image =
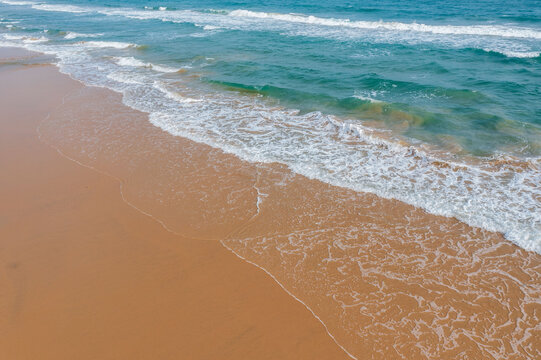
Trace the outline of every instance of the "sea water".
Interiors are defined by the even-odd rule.
[[[122,93],[125,104],[148,113],[151,123],[171,133],[216,147],[250,162],[286,164],[292,171],[330,184],[401,200],[435,214],[454,217],[471,225],[499,232],[523,248],[541,253],[541,5],[538,0],[430,1],[287,1],[281,0],[205,1],[30,1],[0,0],[0,46],[19,46],[55,55],[61,70],[88,84],[103,86]]]

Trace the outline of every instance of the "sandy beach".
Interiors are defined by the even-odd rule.
[[[518,248],[500,234],[469,226],[455,219],[433,215],[411,205],[325,184],[296,174],[280,164],[252,164],[217,149],[170,134],[152,125],[147,115],[123,105],[121,95],[102,88],[87,87],[62,74],[39,55],[4,48],[0,67],[1,155],[0,261],[2,265],[0,275],[0,356],[11,359],[126,359],[347,359],[533,359],[541,355],[541,255]]]
[[[312,359],[316,358],[341,359],[348,358],[326,333],[323,327],[304,306],[293,299],[263,272],[239,259],[217,242],[199,241],[178,236],[164,229],[160,223],[130,206],[122,200],[117,180],[71,161],[38,139],[37,126],[53,110],[60,105],[64,96],[83,87],[49,65],[3,65],[0,71],[0,143],[1,183],[0,238],[0,359]],[[29,54],[11,49],[1,49],[3,63]]]

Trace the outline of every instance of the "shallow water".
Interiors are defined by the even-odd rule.
[[[152,123],[172,133],[218,148],[252,162],[283,163],[295,172],[331,184],[394,199],[492,231],[498,231],[525,249],[541,252],[541,9],[537,1],[426,2],[422,1],[356,3],[341,1],[324,2],[304,1],[292,5],[282,1],[200,2],[84,1],[44,2],[1,0],[0,5],[0,45],[16,45],[57,55],[61,69],[79,80],[123,92],[125,104],[150,113]]]

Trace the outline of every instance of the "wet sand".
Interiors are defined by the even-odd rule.
[[[64,95],[82,88],[80,84],[59,73],[54,66],[4,64],[28,54],[3,48],[0,69],[0,236],[0,359],[36,359],[343,359],[348,357],[330,338],[323,327],[303,305],[293,299],[262,271],[242,261],[215,241],[199,241],[179,236],[164,229],[160,223],[130,206],[121,199],[118,181],[67,159],[38,139],[37,126],[48,113],[60,105]]]
[[[332,186],[294,174],[279,164],[251,164],[215,149],[170,134],[153,126],[146,115],[122,105],[120,95],[104,89],[75,85],[48,68],[22,67],[18,71],[50,74],[51,78],[63,79],[74,86],[38,129],[42,141],[61,151],[63,155],[119,180],[123,202],[143,212],[170,231],[173,241],[148,240],[150,249],[156,242],[179,251],[183,257],[169,261],[189,273],[192,268],[185,263],[198,264],[192,288],[198,289],[203,271],[213,281],[213,269],[218,271],[218,290],[230,285],[223,277],[231,265],[214,266],[219,253],[240,268],[260,286],[271,284],[297,308],[303,303],[314,313],[305,320],[280,318],[273,310],[285,308],[263,290],[248,284],[239,284],[232,292],[245,301],[254,297],[262,301],[256,311],[266,326],[277,325],[276,331],[288,339],[281,347],[299,338],[311,342],[308,357],[336,359],[346,356],[333,339],[353,357],[360,359],[541,359],[541,256],[516,247],[499,234],[472,227],[453,219],[432,215],[403,203]],[[287,326],[303,326],[310,324],[324,333],[317,340],[299,330],[288,333]],[[204,294],[222,305],[224,296],[205,286]],[[284,352],[267,355],[272,358],[303,358],[304,354]],[[264,351],[267,340],[259,336],[260,343],[248,345],[253,351]],[[197,314],[202,300],[186,300],[196,305],[187,310],[171,309]],[[186,286],[178,278],[169,278],[166,288]],[[220,243],[256,267],[247,265],[220,247]],[[235,353],[236,358],[266,358],[255,353]],[[106,252],[112,262],[127,249]],[[168,266],[157,260],[150,265],[156,271]],[[168,332],[183,334],[181,325],[175,323]],[[259,318],[250,313],[246,321],[259,324]],[[140,306],[139,295],[131,298],[131,306]],[[213,336],[224,336],[222,327],[212,331]],[[11,80],[18,82],[21,75],[10,72]],[[187,358],[203,358],[207,355],[191,353]],[[118,186],[107,197],[118,196]],[[93,250],[102,254],[103,243]],[[135,282],[130,292],[139,294]],[[101,222],[112,225],[107,215]],[[239,344],[234,351],[242,351],[245,345]],[[311,313],[304,307],[298,314]],[[122,231],[132,231],[131,227],[123,226]],[[143,275],[136,265],[133,272]],[[242,318],[236,313],[227,317]],[[323,329],[315,317],[326,325]]]

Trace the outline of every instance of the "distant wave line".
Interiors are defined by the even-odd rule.
[[[129,8],[113,9],[83,7],[65,4],[50,4],[41,2],[6,0],[0,0],[0,3],[11,5],[29,5],[36,10],[66,12],[76,13],[95,12],[106,15],[115,15],[143,19],[158,19],[164,21],[192,22],[189,16],[213,17],[217,20],[229,17],[234,18],[259,19],[282,22],[330,27],[339,27],[363,30],[380,30],[398,32],[414,32],[450,35],[490,36],[495,37],[531,39],[541,39],[541,31],[533,28],[475,24],[471,25],[430,25],[416,22],[410,23],[378,21],[353,21],[349,19],[331,18],[325,18],[301,14],[289,14],[262,12],[240,9],[229,11],[207,13],[190,10],[174,10],[168,11],[147,9],[143,10]]]

